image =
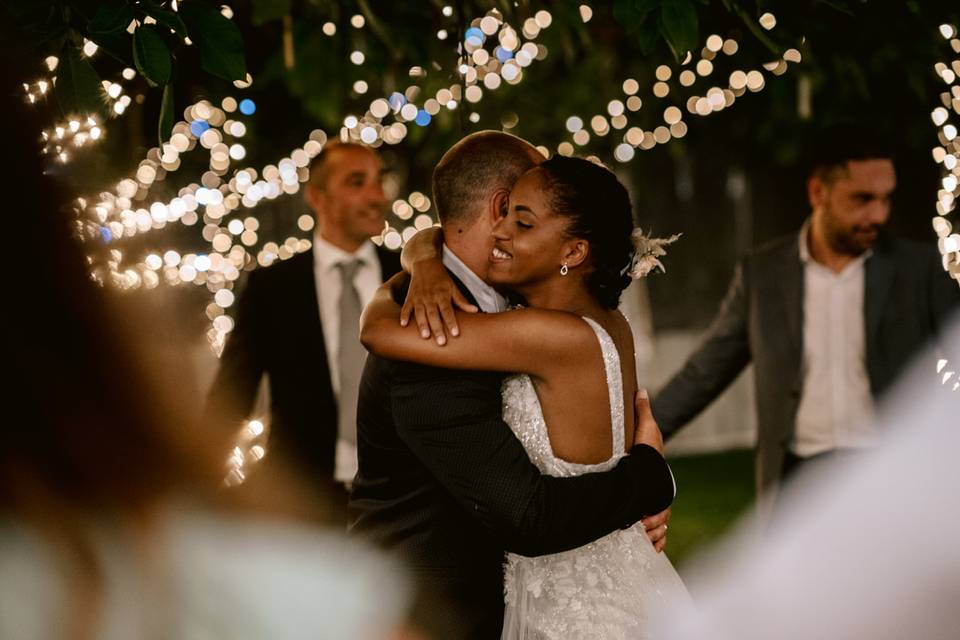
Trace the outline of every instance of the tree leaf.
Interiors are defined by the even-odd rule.
[[[253,23],[258,26],[270,21],[280,19],[291,12],[292,0],[252,0],[251,4],[252,12],[251,19]]]
[[[662,0],[633,0],[636,10],[641,13],[645,14],[655,10],[660,7]]]
[[[645,16],[638,11],[635,0],[614,0],[612,11],[615,20],[629,33],[635,32],[641,25]]]
[[[164,40],[153,25],[144,25],[137,28],[133,35],[133,43],[134,61],[137,69],[152,86],[161,86],[166,84],[170,81],[172,65],[170,52]]]
[[[109,0],[100,5],[94,16],[88,24],[89,35],[113,33],[125,30],[135,18],[132,7],[124,0]]]
[[[64,115],[74,114],[79,115],[98,112],[104,107],[102,87],[100,79],[93,67],[88,61],[81,57],[79,49],[75,45],[68,44],[63,49],[57,69],[55,88],[58,102]]]
[[[625,29],[628,33],[633,34],[639,32],[645,23],[648,16],[651,12],[655,12],[659,7],[662,0],[615,0],[613,8],[613,13],[614,17]]]
[[[696,48],[698,40],[698,21],[696,9],[690,0],[663,0],[661,8],[661,23],[663,30],[663,34],[674,53],[675,58],[679,61],[686,53]]]
[[[158,135],[160,148],[169,140],[174,124],[175,107],[174,102],[173,85],[171,83],[164,86],[161,107],[158,124]]]
[[[154,18],[160,24],[167,27],[172,30],[181,38],[186,38],[188,34],[187,26],[178,13],[164,9],[152,2],[143,4],[146,14]]]
[[[637,40],[642,54],[646,56],[653,52],[661,38],[661,30],[658,20],[647,20],[640,28],[637,32]]]
[[[106,33],[90,34],[89,39],[96,43],[101,49],[109,55],[127,66],[134,66],[132,55],[132,36],[125,31],[119,31],[111,33]]]
[[[180,13],[189,30],[190,36],[200,49],[201,67],[210,74],[228,80],[241,80],[246,78],[246,69],[242,36],[236,25],[221,14],[217,8],[201,0],[183,0],[179,6]]]
[[[4,7],[20,28],[27,33],[42,40],[48,39],[52,33],[63,31],[65,26],[59,17],[59,13],[52,2],[39,2],[35,0],[8,0]]]

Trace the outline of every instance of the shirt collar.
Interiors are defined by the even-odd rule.
[[[474,297],[482,311],[489,313],[504,311],[507,307],[506,299],[491,286],[474,273],[469,267],[444,244],[443,249],[442,262],[467,288]]]
[[[808,243],[811,223],[811,219],[808,217],[804,222],[799,233],[799,254],[801,262],[805,264],[811,260]]]
[[[364,267],[376,264],[376,250],[372,241],[366,240],[355,252],[349,253],[327,241],[318,232],[314,234],[314,265],[323,272],[333,268],[340,263],[359,259]]]
[[[811,230],[811,218],[808,217],[801,228],[798,239],[799,247],[799,254],[801,262],[806,265],[813,263],[819,265],[819,263],[811,256],[809,248],[809,238]],[[871,248],[859,256],[844,268],[844,272],[851,268],[856,268],[863,264],[873,253]]]

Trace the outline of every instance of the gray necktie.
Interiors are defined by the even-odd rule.
[[[342,285],[339,307],[340,315],[338,349],[339,392],[338,405],[338,437],[356,445],[356,411],[360,378],[365,359],[365,350],[359,342],[359,323],[362,307],[359,294],[354,284],[354,277],[361,264],[360,259],[336,264],[341,271]]]

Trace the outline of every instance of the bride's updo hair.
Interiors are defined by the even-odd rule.
[[[585,159],[556,155],[537,166],[542,176],[544,189],[553,212],[570,220],[566,231],[570,236],[586,240],[589,244],[588,267],[593,268],[586,280],[587,288],[603,307],[611,309],[617,308],[622,292],[631,282],[630,276],[626,275],[625,268],[631,261],[633,247],[631,237],[633,226],[632,208],[628,192],[612,172],[600,165]]]

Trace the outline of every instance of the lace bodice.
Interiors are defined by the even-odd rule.
[[[624,530],[618,530],[575,550],[530,558],[508,552],[505,564],[505,612],[503,640],[523,640],[649,638],[647,622],[653,610],[688,598],[686,591],[666,556],[655,551],[640,524]],[[564,461],[553,454],[541,405],[531,378],[523,373],[504,380],[502,391],[503,417],[523,444],[532,462],[545,474],[562,477],[609,470],[624,456],[624,409],[622,375],[618,351],[610,335],[595,321],[584,318],[596,334],[601,347],[609,396],[613,444],[610,459],[598,464],[580,464]],[[584,379],[592,384],[598,378],[590,376]]]

